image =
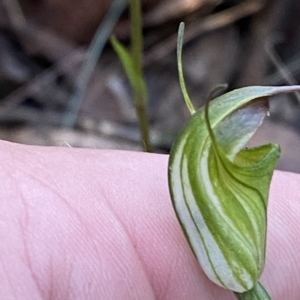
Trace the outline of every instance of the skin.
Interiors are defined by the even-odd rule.
[[[235,299],[232,293],[216,286],[206,278],[188,246],[175,216],[168,192],[167,177],[167,166],[168,156],[163,155],[116,151],[42,147],[36,147],[0,142],[1,187],[0,194],[0,299],[11,300],[62,299],[66,300],[93,299],[121,299],[202,300],[219,299],[226,300]],[[300,175],[276,171],[272,183],[269,202],[269,228],[266,267],[262,277],[262,281],[274,299],[299,300],[300,262]]]

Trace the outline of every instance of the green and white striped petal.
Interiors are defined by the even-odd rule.
[[[273,172],[280,154],[280,147],[275,144],[269,144],[250,149],[243,148],[261,123],[268,110],[268,96],[300,90],[300,86],[280,87],[262,87],[258,86],[242,88],[225,94],[210,102],[208,116],[203,107],[193,115],[180,134],[171,151],[169,163],[169,185],[174,208],[189,243],[197,259],[208,277],[218,285],[236,292],[240,293],[250,290],[257,282],[264,268],[265,258],[267,219],[267,207],[269,188]]]

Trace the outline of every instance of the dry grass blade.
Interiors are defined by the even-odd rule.
[[[185,36],[185,42],[190,41],[199,36],[205,33],[210,32],[217,29],[222,28],[235,22],[238,20],[258,12],[262,9],[263,5],[261,1],[253,0],[249,0],[243,2],[240,4],[233,7],[207,17],[194,23],[187,26]],[[161,59],[171,53],[176,47],[177,40],[177,36],[174,35],[167,39],[166,39],[154,48],[152,51],[145,55],[144,64],[149,65],[158,60]]]
[[[25,25],[26,23],[26,19],[24,15],[21,7],[18,0],[3,0],[3,2],[5,6],[10,19],[11,23],[14,28],[18,30],[22,29]]]

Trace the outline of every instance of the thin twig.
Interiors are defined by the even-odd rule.
[[[222,28],[231,24],[235,22],[240,19],[258,12],[263,7],[263,3],[261,1],[253,0],[247,0],[249,1],[244,1],[240,4],[233,7],[212,15],[205,18],[201,21],[188,25],[187,28],[184,41],[186,42],[190,41],[199,36],[205,33],[218,29]],[[156,48],[145,55],[144,64],[149,65],[156,61],[165,57],[171,53],[176,48],[177,38],[177,34],[166,39],[158,45],[157,44]]]
[[[265,46],[266,51],[269,56],[270,59],[285,81],[290,85],[297,85],[297,82],[288,68],[283,62],[279,56],[276,52],[274,48],[274,45],[275,41],[270,40]],[[294,94],[298,100],[298,104],[300,104],[300,93],[298,92],[294,92]]]
[[[67,110],[62,125],[65,127],[73,127],[76,121],[87,87],[88,83],[93,72],[96,64],[111,33],[113,28],[118,20],[120,16],[126,7],[128,2],[127,0],[114,0],[109,9],[109,10],[100,26],[99,27],[91,44],[88,50],[86,60],[80,73],[77,81],[75,91],[72,97],[69,102]]]
[[[288,69],[291,74],[291,76],[295,77],[299,74],[300,70],[300,57],[298,53],[297,55],[296,55],[285,63],[286,68]],[[264,80],[263,83],[265,85],[277,85],[282,84],[283,80],[284,81],[282,76],[279,70],[276,70],[276,72],[267,76]]]

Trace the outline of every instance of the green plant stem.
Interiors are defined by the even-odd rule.
[[[264,288],[262,284],[259,282],[255,284],[255,285],[252,289],[244,293],[235,293],[236,298],[240,300],[270,300],[272,299]]]
[[[131,0],[130,3],[131,27],[130,25],[131,31],[131,53],[134,58],[134,63],[133,63],[135,67],[136,73],[141,76],[142,74],[142,52],[143,50],[142,31],[141,6],[140,0]]]
[[[139,78],[143,78],[142,63],[143,42],[142,33],[141,5],[140,0],[131,0],[130,3],[131,29],[131,55],[135,72],[135,73]],[[133,88],[134,100],[138,121],[141,137],[145,151],[152,152],[152,148],[150,140],[149,129],[149,125],[148,116],[146,110],[146,93],[142,90]]]
[[[182,93],[186,104],[192,116],[196,111],[194,107],[187,91],[184,78],[182,64],[182,50],[183,44],[184,28],[185,26],[183,22],[181,22],[178,31],[177,51],[177,63],[178,69],[179,81]]]

